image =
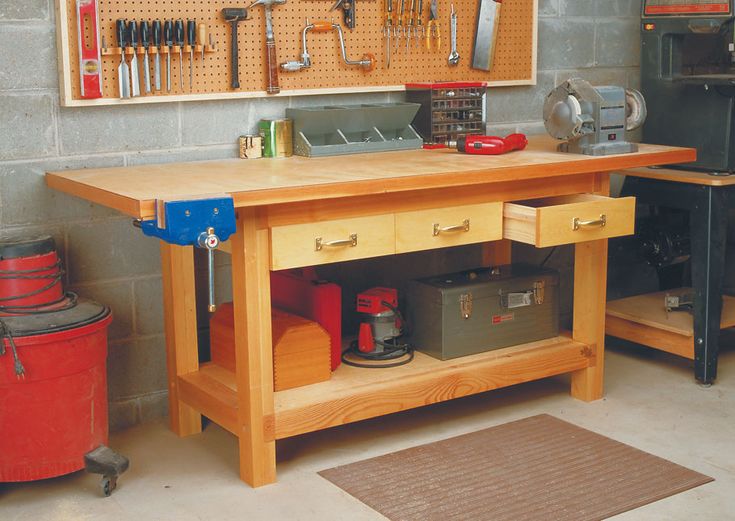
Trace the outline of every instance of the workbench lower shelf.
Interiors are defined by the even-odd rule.
[[[273,420],[265,423],[266,436],[271,439],[279,439],[470,395],[486,391],[587,368],[595,364],[594,350],[590,346],[573,340],[568,336],[559,336],[554,338],[487,352],[448,361],[441,361],[419,352],[411,363],[394,368],[377,370],[357,368],[343,365],[334,372],[328,381],[275,393],[275,414]],[[178,380],[180,399],[234,434],[238,432],[236,377],[234,373],[212,363],[204,363],[197,372],[181,376]]]

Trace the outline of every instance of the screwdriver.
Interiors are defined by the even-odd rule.
[[[205,47],[206,43],[207,29],[206,24],[200,23],[198,26],[198,42],[201,47],[201,56],[202,60],[204,59]]]
[[[161,91],[161,71],[160,54],[162,41],[161,36],[161,24],[160,20],[154,20],[152,24],[152,33],[153,43],[158,51],[155,56],[154,65],[154,82],[156,91]]]
[[[150,43],[149,28],[149,24],[147,20],[140,21],[140,35],[141,43],[144,49],[144,59],[143,63],[144,75],[144,89],[147,94],[151,93],[151,87],[150,68],[148,51]]]
[[[179,64],[179,71],[180,89],[183,93],[183,73],[182,69],[183,57],[184,33],[184,27],[183,20],[177,19],[174,25],[174,39],[175,43],[179,48],[180,59]]]
[[[167,92],[171,92],[171,54],[173,51],[173,22],[170,20],[165,20],[163,27],[163,37],[165,45],[168,47],[167,60],[167,79],[166,83],[167,87]]]
[[[193,67],[194,51],[194,47],[196,43],[196,22],[193,20],[187,20],[187,38],[188,44],[190,48],[190,78],[189,87],[191,92],[193,85]]]

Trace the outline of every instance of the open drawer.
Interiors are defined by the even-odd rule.
[[[504,204],[503,233],[504,238],[541,247],[547,247],[634,234],[635,197],[613,198],[590,194],[576,194]]]

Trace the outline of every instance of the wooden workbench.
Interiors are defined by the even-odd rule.
[[[255,487],[275,481],[275,440],[562,373],[571,373],[571,394],[587,402],[602,397],[607,237],[633,233],[633,199],[608,199],[610,170],[694,160],[693,149],[642,145],[638,153],[607,157],[594,157],[557,153],[552,139],[533,139],[527,150],[500,156],[471,156],[449,151],[409,151],[339,157],[237,160],[57,172],[46,175],[51,187],[118,210],[136,218],[152,218],[156,199],[226,192],[233,196],[237,210],[237,232],[230,238],[234,313],[243,320],[235,320],[236,373],[197,360],[193,248],[161,244],[171,428],[182,437],[200,432],[202,413],[239,437],[241,479]],[[410,365],[377,371],[341,366],[327,382],[274,393],[271,335],[270,270],[475,243],[483,243],[486,264],[510,263],[510,239],[541,245],[575,243],[574,320],[572,333],[551,339],[442,362],[419,353]],[[353,234],[359,235],[355,244],[315,251],[315,237],[340,241]],[[470,219],[469,229],[432,235],[433,224],[449,227]],[[573,218],[583,221],[575,232]]]

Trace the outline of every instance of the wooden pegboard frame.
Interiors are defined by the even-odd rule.
[[[343,28],[349,57],[357,60],[367,51],[377,56],[377,67],[370,73],[342,63],[336,33],[308,34],[308,46],[312,61],[311,69],[290,73],[279,71],[281,91],[277,96],[397,91],[404,90],[404,83],[440,81],[486,81],[491,86],[528,85],[536,82],[538,0],[507,0],[503,2],[494,66],[491,72],[472,70],[470,66],[478,0],[453,0],[458,16],[458,49],[462,59],[457,67],[448,67],[450,0],[439,0],[439,21],[442,39],[441,51],[432,52],[413,41],[407,55],[403,39],[399,48],[393,45],[390,69],[386,67],[385,39],[382,34],[384,19],[384,0],[357,0],[357,28],[353,31]],[[115,46],[114,23],[117,18],[141,20],[191,18],[206,24],[216,43],[216,49],[207,49],[204,60],[195,52],[193,90],[189,90],[189,55],[186,51],[183,62],[184,91],[179,90],[179,52],[172,54],[172,93],[166,93],[163,73],[164,90],[158,93],[122,100],[117,97],[117,66],[120,60],[118,51],[110,48],[103,56],[103,98],[88,100],[80,98],[75,0],[56,0],[61,103],[65,106],[80,106],[266,97],[265,87],[264,22],[263,6],[249,10],[249,20],[239,24],[240,90],[231,91],[229,62],[230,26],[221,18],[222,7],[243,6],[247,3],[228,0],[100,0],[100,30],[108,48]],[[288,0],[286,4],[275,7],[273,13],[279,63],[300,59],[302,30],[306,19],[341,21],[341,12],[328,12],[334,0]],[[424,24],[428,15],[429,0],[424,0]],[[165,55],[162,55],[162,67],[165,72]]]

